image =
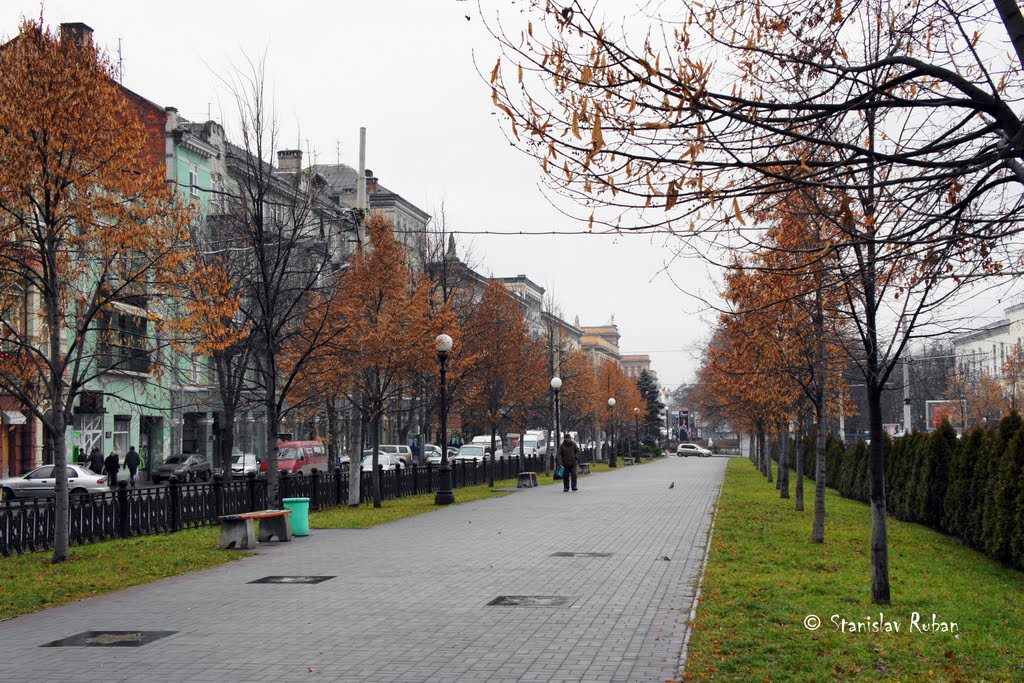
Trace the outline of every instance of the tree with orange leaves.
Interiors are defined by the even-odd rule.
[[[973,428],[996,424],[1000,418],[1011,411],[1009,397],[1003,383],[988,373],[977,375],[966,373],[958,373],[950,379],[946,394],[948,398],[954,399],[954,403],[949,415],[950,422],[958,424],[964,433]]]
[[[595,413],[598,417],[599,421],[603,419],[610,430],[614,430],[616,437],[613,441],[609,433],[610,459],[611,466],[616,466],[616,455],[621,448],[622,436],[621,426],[627,419],[631,421],[634,414],[634,408],[645,409],[645,403],[634,381],[627,376],[618,363],[604,362],[599,365],[596,371],[595,392],[592,399]],[[609,406],[608,399],[615,399],[615,406]]]
[[[113,369],[153,372],[160,345],[185,330],[218,319],[228,300],[181,301],[181,288],[192,275],[188,259],[191,213],[178,203],[164,181],[164,168],[146,153],[147,135],[139,116],[113,78],[111,62],[85,38],[57,36],[40,21],[25,20],[17,37],[0,48],[0,225],[0,287],[7,310],[0,312],[0,337],[8,354],[0,366],[0,392],[14,397],[41,422],[55,468],[56,502],[53,561],[60,562],[67,558],[68,528],[67,431],[73,420],[74,406],[86,383]],[[110,316],[127,311],[136,322],[131,329],[115,329]]]
[[[465,347],[473,350],[475,358],[472,370],[467,373],[470,383],[462,407],[463,424],[475,424],[485,427],[491,436],[491,443],[489,483],[493,485],[498,429],[517,410],[521,410],[546,393],[548,379],[540,349],[530,338],[522,310],[499,280],[491,280],[485,285],[481,299],[467,321],[462,333]]]
[[[1019,411],[1021,404],[1021,393],[1024,389],[1024,349],[1019,343],[1012,345],[1002,366],[1002,373],[1005,390],[1009,405],[1005,412]]]
[[[350,260],[348,269],[341,278],[324,324],[333,328],[325,337],[326,341],[317,351],[319,358],[303,375],[314,386],[334,386],[356,407],[371,426],[374,507],[381,507],[380,481],[377,475],[380,421],[388,406],[408,393],[413,382],[436,364],[433,341],[441,329],[451,330],[451,315],[446,308],[431,310],[430,294],[433,284],[428,275],[414,274],[407,261],[405,251],[394,235],[391,221],[381,215],[371,215],[366,224],[369,246],[359,250]],[[350,467],[349,505],[360,503],[360,466],[354,457]]]
[[[597,398],[598,380],[592,360],[586,352],[577,350],[562,356],[559,371],[563,384],[560,394],[560,412],[563,431],[579,431],[581,427],[599,422],[600,411]]]

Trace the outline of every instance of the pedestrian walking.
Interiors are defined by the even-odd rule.
[[[131,486],[134,488],[136,483],[136,476],[140,465],[141,459],[139,454],[136,450],[134,446],[132,446],[126,455],[124,464],[129,473],[130,481]]]
[[[568,492],[571,488],[572,492],[577,490],[577,467],[580,457],[580,450],[576,443],[572,440],[571,433],[565,433],[563,442],[559,445],[557,456],[557,462],[563,469],[563,492]]]
[[[94,446],[90,451],[89,460],[89,467],[95,474],[102,474],[104,470],[104,459],[99,448]]]
[[[112,450],[103,463],[104,470],[108,478],[108,484],[113,490],[117,485],[118,472],[120,468],[120,464],[119,457],[116,450]]]

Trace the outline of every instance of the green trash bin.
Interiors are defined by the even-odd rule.
[[[294,498],[284,498],[282,501],[284,508],[291,511],[290,519],[291,523],[292,534],[296,536],[309,536],[309,521],[308,517],[309,509],[309,498],[305,497],[296,497]]]

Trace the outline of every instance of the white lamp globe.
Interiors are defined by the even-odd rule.
[[[438,352],[445,353],[449,352],[453,346],[453,340],[448,334],[440,334],[435,339],[435,348]]]

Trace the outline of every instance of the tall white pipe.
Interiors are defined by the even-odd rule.
[[[366,137],[366,127],[360,127],[359,156],[359,163],[357,183],[357,208],[365,212],[367,209],[367,195],[365,165]]]

